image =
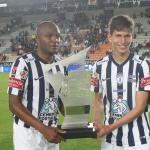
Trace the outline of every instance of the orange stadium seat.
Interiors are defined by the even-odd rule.
[[[109,43],[105,44],[103,44],[96,50],[94,50],[90,49],[87,56],[88,56],[89,59],[93,60],[97,60],[101,59],[106,56],[109,49],[111,49],[111,44]]]
[[[17,56],[17,52],[15,51],[13,52],[11,52],[11,56]]]

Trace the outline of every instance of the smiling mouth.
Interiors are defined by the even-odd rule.
[[[127,46],[129,45],[120,45],[119,47],[124,49],[125,48],[129,47]]]
[[[122,48],[126,48],[128,46],[119,46]]]

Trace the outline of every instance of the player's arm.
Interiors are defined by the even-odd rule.
[[[94,117],[93,115],[94,123],[97,124],[101,123],[102,117],[103,108],[102,97],[102,86],[101,82],[99,78],[99,75],[96,70],[97,70],[97,65],[95,64],[93,68],[93,73],[91,77],[91,91],[95,92],[94,100],[93,105],[93,111]]]
[[[12,66],[9,78],[8,87],[9,101],[9,107],[11,112],[17,116],[26,123],[31,126],[40,131],[44,136],[47,140],[52,142],[57,143],[60,141],[61,137],[57,134],[56,129],[49,127],[48,127],[41,123],[38,119],[34,117],[22,103],[22,98],[24,91],[26,88],[26,82],[28,82],[28,74],[30,73],[24,60],[20,58],[18,58],[14,63]]]
[[[97,123],[101,123],[102,117],[103,108],[102,99],[102,94],[98,93],[95,93],[94,103],[93,107],[94,106],[93,108],[94,112],[94,122]]]
[[[124,124],[128,124],[129,123],[135,119],[143,113],[147,104],[148,94],[148,92],[142,91],[138,92],[137,91],[136,98],[136,104],[134,108],[124,116],[120,119],[118,120],[114,123],[110,125],[104,126],[99,125],[96,127],[100,129],[98,135],[100,137],[101,137],[108,134],[109,133],[118,128],[124,125]]]
[[[9,108],[11,112],[17,116],[23,121],[29,125],[33,127],[43,134],[46,139],[50,142],[56,143],[60,143],[60,142],[62,139],[59,134],[56,133],[58,132],[62,132],[56,128],[48,127],[46,126],[42,123],[29,112],[24,106],[21,101],[21,97],[14,95],[9,95]]]

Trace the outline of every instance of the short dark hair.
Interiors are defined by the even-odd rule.
[[[108,25],[109,31],[110,35],[111,34],[116,30],[116,31],[120,31],[126,28],[127,30],[128,28],[130,32],[133,33],[134,27],[134,20],[130,17],[126,15],[117,15],[119,16],[115,16],[111,18]]]

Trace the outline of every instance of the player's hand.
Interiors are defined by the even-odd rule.
[[[57,128],[51,127],[49,127],[45,126],[41,133],[43,134],[43,135],[49,142],[57,144],[61,142],[61,141],[65,141],[66,140],[62,138],[64,137],[61,137],[59,133],[63,133],[66,132]]]
[[[95,77],[91,76],[90,83],[90,85],[96,87],[98,83],[98,81],[97,77]]]
[[[108,134],[112,131],[109,125],[104,125],[95,123],[94,126],[96,130],[97,134],[97,137],[102,137]]]

